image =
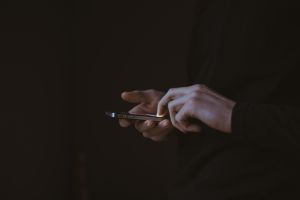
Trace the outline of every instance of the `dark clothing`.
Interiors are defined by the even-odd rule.
[[[201,134],[180,134],[179,139],[179,162],[178,177],[171,193],[170,199],[230,200],[235,199],[300,199],[300,130],[300,76],[300,10],[296,0],[279,1],[275,0],[213,0],[199,13],[196,29],[196,37],[193,41],[193,46],[189,61],[188,70],[191,83],[202,83],[225,96],[238,102],[233,111],[232,122],[233,133],[229,135],[215,131],[207,127]]]

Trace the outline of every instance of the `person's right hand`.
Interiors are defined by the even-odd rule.
[[[159,101],[163,97],[164,93],[156,90],[146,90],[142,91],[138,91],[124,92],[121,95],[122,99],[130,103],[138,104],[130,110],[129,113],[136,114],[156,114],[157,110],[157,106]],[[146,121],[134,120],[130,120],[120,119],[119,122],[121,127],[128,127],[132,124],[134,124],[136,129],[143,134],[143,136],[150,139],[154,141],[162,141],[166,139],[166,138],[174,129],[170,120],[166,119],[160,122],[156,122],[148,120]]]

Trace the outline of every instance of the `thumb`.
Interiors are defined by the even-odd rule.
[[[122,99],[130,103],[143,103],[147,102],[146,96],[145,95],[143,91],[126,91],[122,93],[121,96]]]

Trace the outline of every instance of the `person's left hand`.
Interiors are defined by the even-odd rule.
[[[197,123],[193,123],[190,119],[195,119],[199,120],[203,123],[212,128],[226,133],[231,133],[231,117],[235,102],[213,91],[204,85],[197,84],[192,86],[179,88],[170,89],[164,97],[160,101],[158,105],[157,114],[161,116],[169,113],[170,118],[172,123],[176,128],[185,133],[188,132],[200,132],[202,127]]]

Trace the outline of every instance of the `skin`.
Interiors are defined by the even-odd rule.
[[[201,132],[201,126],[197,121],[201,122],[212,128],[225,133],[231,133],[231,125],[232,111],[236,103],[233,101],[223,96],[203,85],[196,84],[188,87],[174,88],[170,89],[166,94],[155,90],[135,91],[122,93],[122,97],[125,101],[138,104],[129,111],[131,113],[144,114],[157,112],[157,115],[162,116],[169,116],[169,118],[159,123],[148,121],[143,122],[141,121],[136,121],[120,120],[120,125],[123,127],[127,127],[134,123],[137,130],[142,133],[144,137],[157,141],[163,141],[175,128],[184,133],[197,133]]]
[[[124,92],[121,95],[122,99],[130,103],[138,104],[132,108],[128,113],[139,114],[155,114],[157,111],[157,107],[160,100],[164,95],[165,93],[155,90],[146,90],[142,91],[138,91]],[[121,119],[119,121],[120,126],[124,127],[128,127],[133,124],[137,130],[146,138],[148,138],[154,141],[162,141],[166,139],[175,129],[170,120],[166,119],[160,122],[155,122],[147,120],[148,121],[140,121],[138,120],[136,121]]]

